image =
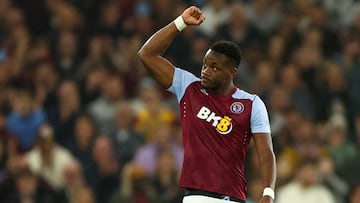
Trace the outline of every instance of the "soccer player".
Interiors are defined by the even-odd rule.
[[[241,60],[240,48],[232,42],[220,41],[213,44],[205,54],[201,71],[201,79],[190,73],[174,66],[162,56],[176,35],[189,25],[199,25],[206,19],[200,9],[192,5],[184,11],[179,17],[157,32],[145,43],[139,51],[140,58],[153,77],[164,87],[176,95],[179,103],[183,133],[183,142],[185,151],[183,165],[179,185],[185,189],[185,196],[182,203],[205,203],[238,202],[245,203],[246,197],[246,185],[244,167],[245,154],[251,138],[254,138],[255,147],[258,155],[261,174],[264,190],[260,203],[273,203],[276,171],[275,158],[273,151],[268,116],[265,105],[259,97],[241,90],[234,86],[233,80]]]

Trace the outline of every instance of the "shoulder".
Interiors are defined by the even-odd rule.
[[[262,109],[265,105],[263,101],[258,95],[254,94],[248,92],[243,90],[237,89],[237,91],[231,96],[235,99],[250,100],[252,102],[252,106],[255,108],[259,108]]]
[[[238,99],[247,99],[253,101],[255,101],[256,97],[257,98],[259,97],[255,94],[252,94],[243,90],[242,90],[238,88],[237,89],[232,96],[233,98]]]
[[[178,101],[180,101],[188,87],[195,82],[200,80],[200,79],[196,77],[196,76],[189,72],[179,68],[175,68],[175,71],[173,79],[172,84],[168,89],[170,92],[174,93],[177,97]]]
[[[181,68],[176,67],[175,70],[174,74],[174,78],[175,82],[177,80],[185,80],[189,81],[189,83],[196,81],[199,81],[200,79],[190,72],[185,70]]]

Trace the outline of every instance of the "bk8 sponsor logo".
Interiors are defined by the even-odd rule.
[[[198,111],[197,116],[200,119],[204,120],[209,123],[214,127],[215,127],[218,132],[223,135],[225,135],[231,132],[232,128],[232,120],[230,117],[226,116],[222,117],[217,115],[208,108],[204,106]]]

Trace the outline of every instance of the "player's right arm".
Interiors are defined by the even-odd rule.
[[[142,62],[146,68],[150,73],[154,79],[158,81],[164,88],[169,88],[172,84],[172,82],[175,70],[174,65],[172,64],[162,56],[179,31],[174,22],[171,22],[166,26],[158,31],[152,36],[146,42],[139,51],[138,53]],[[205,17],[200,10],[200,9],[194,6],[191,6],[184,11],[181,16],[186,25],[200,25],[204,21]]]

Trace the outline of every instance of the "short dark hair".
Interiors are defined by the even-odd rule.
[[[241,51],[240,47],[233,42],[229,41],[222,40],[214,43],[210,46],[210,49],[216,52],[222,53],[223,54],[229,58],[232,64],[233,65],[237,68],[238,68],[241,62],[242,57],[241,55]]]

